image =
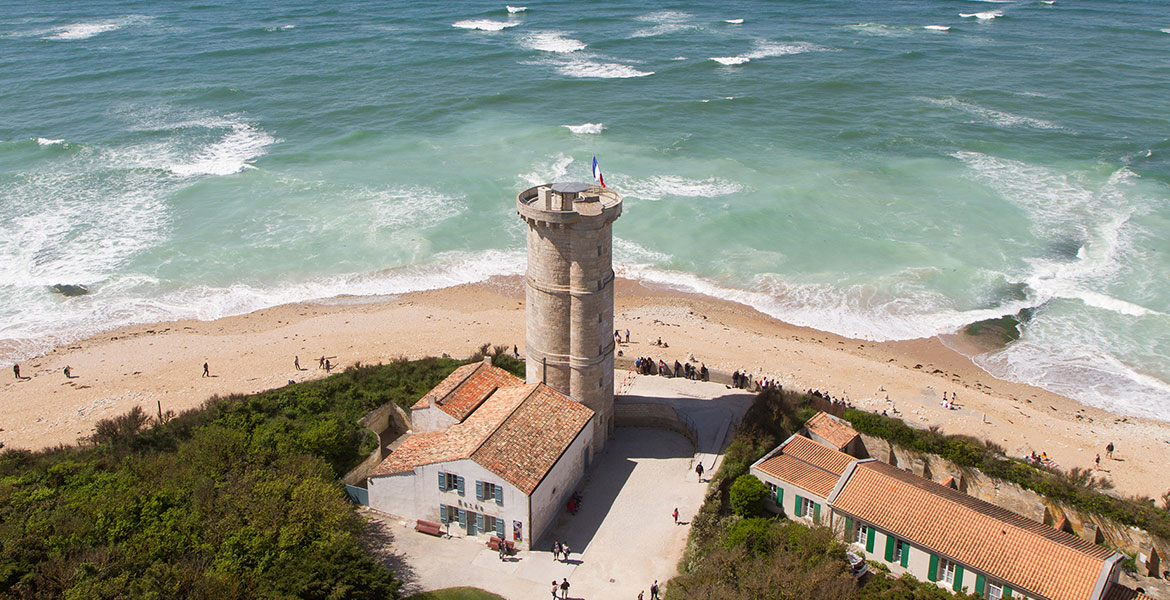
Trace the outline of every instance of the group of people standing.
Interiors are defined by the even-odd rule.
[[[710,372],[703,362],[696,366],[690,362],[684,364],[676,360],[672,366],[661,360],[656,361],[649,357],[640,357],[635,360],[635,367],[638,373],[645,375],[659,375],[667,377],[684,377],[691,380],[709,381]]]

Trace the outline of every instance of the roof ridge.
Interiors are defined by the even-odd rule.
[[[435,404],[442,404],[444,400],[453,395],[487,364],[483,362],[478,362],[475,367],[444,395],[435,399]]]

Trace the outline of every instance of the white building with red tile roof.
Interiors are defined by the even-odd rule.
[[[831,527],[865,558],[886,563],[894,575],[908,573],[952,590],[974,593],[990,600],[1009,598],[1044,600],[1101,600],[1116,591],[1123,557],[1112,549],[1094,544],[874,459],[858,460],[830,446],[802,436],[793,436],[750,467],[750,472],[764,482],[772,492],[772,508],[798,521]]]
[[[486,361],[460,367],[412,407],[412,424],[417,428],[375,468],[368,479],[369,503],[372,508],[409,518],[445,524],[449,534],[459,536],[495,535],[514,542],[521,547],[529,547],[553,520],[582,478],[593,443],[592,410],[542,383],[528,384]]]

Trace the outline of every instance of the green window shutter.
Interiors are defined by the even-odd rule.
[[[483,481],[476,480],[476,496],[477,500],[484,500],[484,485]]]
[[[446,491],[446,474],[440,471],[438,474],[438,482],[440,491]]]
[[[780,487],[777,487],[776,498],[777,504],[781,510],[782,514],[784,511],[783,503],[784,493],[784,489]]]
[[[962,588],[962,583],[964,571],[963,567],[960,565],[956,565],[955,570],[954,580],[953,587],[953,591],[959,592]]]
[[[794,510],[794,514],[797,516],[804,516],[802,504],[803,500],[799,493],[794,495],[795,500],[794,501],[795,505]]]
[[[457,476],[457,484],[458,494],[462,497],[465,493],[465,479],[461,476]]]
[[[847,516],[845,520],[845,538],[848,542],[852,542],[854,538],[853,529],[853,522],[852,518]]]
[[[819,503],[814,503],[814,522],[818,524],[820,523],[820,511],[821,507]]]
[[[867,553],[873,553],[875,546],[875,533],[874,528],[870,526],[867,531],[866,549]]]
[[[985,581],[985,577],[982,573],[978,573],[976,578],[975,589],[975,593],[981,597],[984,596]]]
[[[460,526],[465,527],[467,526],[467,515],[465,510],[460,508],[461,509],[457,509],[457,515]]]
[[[477,513],[476,516],[476,523],[477,531],[482,531],[485,527],[485,515]]]
[[[894,559],[894,549],[895,539],[892,535],[888,534],[886,536],[885,557],[885,561],[892,563]]]
[[[931,553],[929,561],[928,580],[933,582],[938,581],[938,569],[939,559],[937,555]]]
[[[909,555],[911,548],[909,544],[903,541],[901,545],[902,550],[901,554],[900,565],[904,568],[908,568],[908,561]]]
[[[440,505],[440,515],[442,523],[447,523],[448,519],[447,506],[445,505]]]
[[[497,536],[502,539],[506,539],[505,536],[505,521],[501,518],[496,517],[495,522],[495,528]]]
[[[1004,584],[1003,589],[1003,596],[1004,598],[1008,598],[1012,597],[1012,588]]]

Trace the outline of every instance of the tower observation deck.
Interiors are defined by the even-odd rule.
[[[526,379],[528,383],[543,382],[594,410],[594,452],[601,450],[613,428],[614,376],[614,273],[612,267],[612,224],[622,213],[622,197],[614,191],[582,183],[569,182],[541,185],[525,190],[517,195],[517,211],[527,225],[526,320]]]

